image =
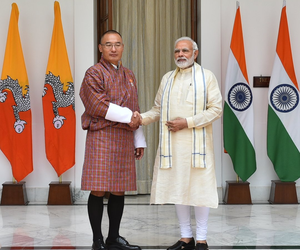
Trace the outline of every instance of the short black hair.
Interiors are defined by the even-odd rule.
[[[108,30],[106,31],[101,35],[99,43],[101,44],[102,38],[107,34],[117,34],[122,38],[121,34],[115,30]]]

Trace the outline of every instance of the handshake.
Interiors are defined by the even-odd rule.
[[[140,112],[137,111],[133,112],[130,123],[127,124],[132,128],[138,128],[142,123],[142,116],[138,113]]]

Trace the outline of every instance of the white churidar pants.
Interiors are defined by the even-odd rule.
[[[181,233],[181,237],[184,238],[192,238],[193,236],[193,232],[191,224],[191,206],[187,205],[185,205],[175,204],[176,211],[179,222]],[[206,240],[207,232],[207,225],[209,213],[209,207],[202,207],[194,206],[195,215],[196,223],[196,240]]]

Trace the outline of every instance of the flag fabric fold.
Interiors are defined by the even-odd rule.
[[[245,56],[240,8],[238,1],[237,4],[237,8],[232,35],[225,84],[225,97],[223,119],[223,124],[224,146],[232,161],[235,172],[245,182],[256,170],[256,159],[254,145],[254,136],[253,125],[254,121],[253,108],[253,98],[251,89],[249,85]]]
[[[54,23],[51,44],[45,78],[43,97],[43,106],[45,133],[45,145],[47,158],[56,172],[59,177],[66,171],[74,166],[75,162],[75,103],[74,86],[65,41],[61,17],[60,6],[56,0],[54,3]]]
[[[275,58],[271,77],[269,87],[268,99],[269,103],[268,108],[267,133],[267,154],[273,164],[274,169],[281,181],[296,181],[300,176],[300,132],[299,128],[300,122],[299,89],[294,69],[287,17],[286,10],[286,4],[284,0],[281,14]]]
[[[29,84],[21,42],[18,25],[19,13],[17,4],[13,3],[11,13],[8,31],[6,47],[0,84],[0,115],[1,119],[0,126],[0,148],[11,164],[13,177],[19,182],[24,179],[27,175],[33,171],[32,142],[32,123],[29,90]]]

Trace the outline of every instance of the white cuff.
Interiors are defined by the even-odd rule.
[[[145,148],[147,147],[145,138],[143,133],[143,129],[140,125],[138,129],[134,131],[134,142],[135,148]]]
[[[190,117],[186,118],[186,119],[188,127],[189,128],[194,128],[195,126],[194,122],[193,117]]]
[[[111,103],[110,103],[106,114],[105,119],[116,122],[125,123],[130,123],[133,112],[128,108],[126,107],[122,107],[118,105]]]

